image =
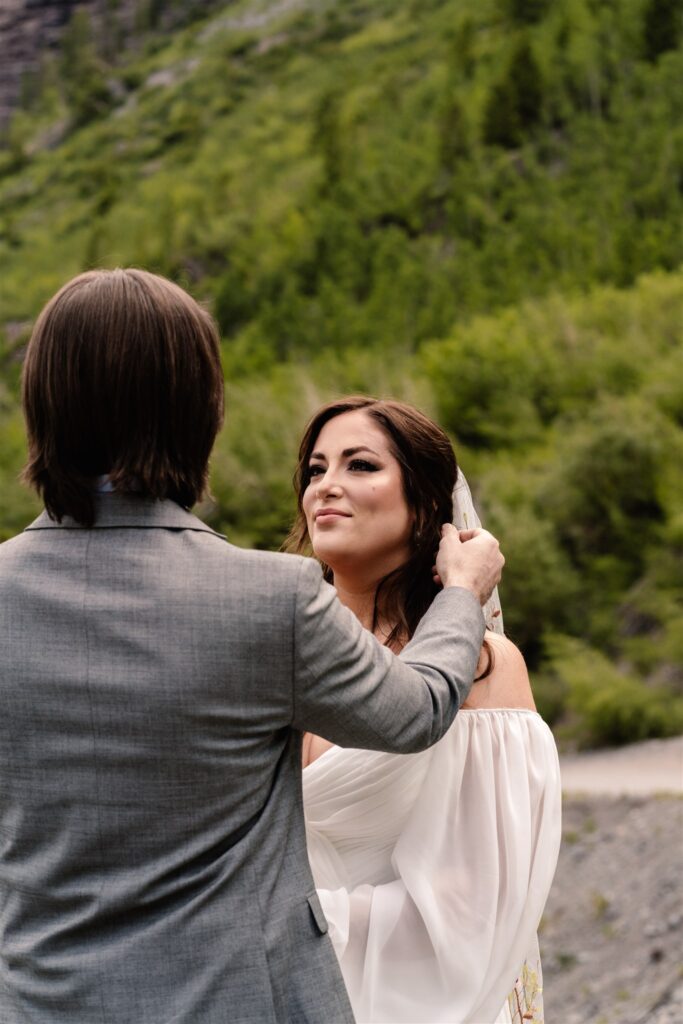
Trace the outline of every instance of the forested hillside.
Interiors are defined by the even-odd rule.
[[[27,79],[0,158],[0,531],[9,538],[35,513],[36,501],[16,482],[25,450],[17,393],[22,353],[35,313],[62,282],[85,267],[136,264],[172,276],[210,306],[221,326],[228,391],[227,423],[213,461],[213,502],[201,513],[238,543],[278,547],[292,513],[291,476],[297,439],[310,410],[334,393],[358,391],[409,398],[435,415],[450,433],[485,520],[500,536],[508,561],[502,594],[507,630],[526,652],[543,712],[567,739],[587,743],[616,742],[683,730],[683,501],[683,5],[677,0],[453,0],[254,0],[229,4],[169,35],[147,20],[136,37],[115,46],[116,5],[107,31],[79,11],[66,28],[60,50]]]

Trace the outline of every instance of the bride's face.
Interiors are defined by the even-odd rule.
[[[378,579],[405,562],[410,557],[413,514],[405,501],[400,465],[391,450],[389,439],[379,425],[361,409],[338,415],[325,424],[315,442],[309,464],[310,481],[303,495],[303,508],[314,553],[336,572]]]

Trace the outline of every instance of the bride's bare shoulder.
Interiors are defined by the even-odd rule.
[[[535,706],[527,668],[522,654],[513,642],[503,635],[487,631],[485,638],[488,644],[492,665],[490,673],[483,679],[474,684],[463,707],[471,709],[484,708],[517,708],[535,710]],[[485,671],[487,654],[484,652],[478,671]]]
[[[334,745],[333,743],[319,736],[309,733],[305,733],[303,737],[302,748],[302,768],[306,768]]]

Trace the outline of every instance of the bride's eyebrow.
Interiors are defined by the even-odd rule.
[[[346,449],[342,452],[342,457],[347,458],[352,456],[360,452],[368,452],[374,455],[379,458],[381,457],[377,452],[370,448],[366,446],[359,446]]]
[[[368,452],[374,455],[378,458],[381,458],[380,454],[365,445],[344,449],[341,454],[343,458],[348,458],[361,452]],[[327,458],[323,452],[312,452],[310,456],[310,460],[327,461]]]

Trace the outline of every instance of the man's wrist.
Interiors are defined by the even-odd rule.
[[[478,587],[473,579],[464,574],[455,573],[448,576],[446,580],[442,580],[444,588],[458,587],[462,589],[468,590],[480,601],[480,596]]]

